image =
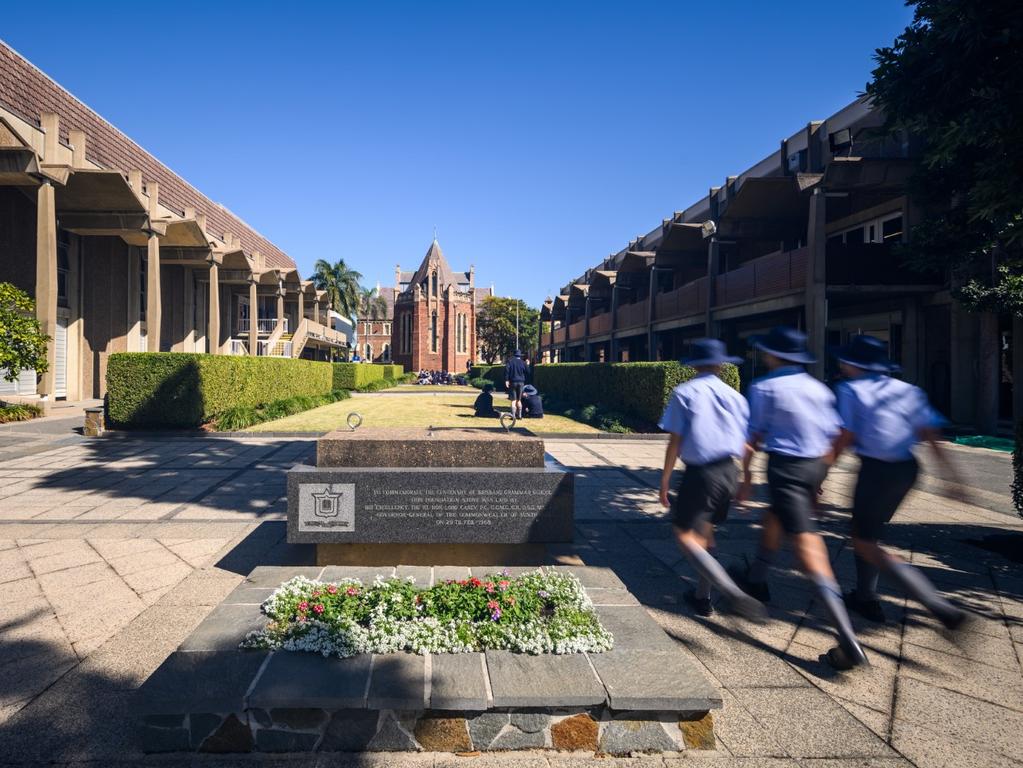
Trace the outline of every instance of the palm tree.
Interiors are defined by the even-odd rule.
[[[351,317],[356,313],[359,307],[359,302],[361,273],[349,268],[343,258],[333,264],[323,259],[318,260],[314,266],[314,273],[310,278],[318,290],[326,291],[330,307],[344,317]]]
[[[366,288],[361,290],[360,297],[360,318],[364,320],[380,320],[386,318],[387,310],[387,303],[383,296],[379,294],[375,288]]]

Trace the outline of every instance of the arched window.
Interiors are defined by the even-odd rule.
[[[438,275],[435,270],[432,274],[432,296],[439,296],[438,285]]]
[[[438,350],[438,318],[436,310],[431,313],[430,335],[431,333],[431,351],[435,354]]]
[[[386,362],[390,362],[391,357],[390,350],[390,344],[385,343],[383,346],[382,355],[382,359]]]

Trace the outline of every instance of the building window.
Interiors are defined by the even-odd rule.
[[[383,344],[382,356],[384,361],[389,363],[391,358],[390,351],[390,344]]]
[[[57,248],[57,302],[59,307],[65,308],[69,307],[68,287],[70,267],[69,251],[70,247],[70,236],[63,230],[59,230]]]
[[[438,327],[437,329],[438,319],[437,312],[433,311],[431,315],[431,323],[430,327],[431,339],[431,351],[435,354],[438,350]]]
[[[383,323],[383,335],[390,336],[392,332],[392,324],[388,322],[389,323]]]
[[[438,285],[438,275],[435,270],[432,274],[432,296],[439,296]]]

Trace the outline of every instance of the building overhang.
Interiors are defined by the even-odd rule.
[[[830,191],[858,191],[903,192],[913,171],[913,161],[906,159],[882,159],[851,157],[836,157],[828,164],[823,177],[824,188]]]
[[[635,273],[649,270],[654,264],[656,253],[652,251],[633,251],[629,250],[623,254],[617,266],[618,278],[622,277],[624,273]]]

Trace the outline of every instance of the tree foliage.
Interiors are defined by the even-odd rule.
[[[476,325],[481,354],[488,363],[502,360],[516,349],[516,307],[518,307],[519,339],[519,347],[527,356],[536,348],[538,341],[539,311],[528,306],[523,300],[490,296],[485,298],[478,312]]]
[[[332,264],[328,261],[321,259],[314,264],[314,272],[311,279],[317,289],[325,291],[331,308],[343,316],[350,318],[359,311],[362,274],[350,268],[343,258]]]
[[[0,375],[7,381],[14,381],[23,369],[34,369],[38,375],[47,371],[47,343],[51,338],[42,332],[41,325],[35,315],[35,303],[28,294],[11,284],[0,282]]]
[[[1018,0],[909,0],[915,8],[913,22],[889,47],[878,49],[873,79],[866,91],[885,112],[888,130],[920,139],[923,146],[911,185],[914,199],[922,204],[923,217],[913,228],[905,251],[910,261],[931,268],[953,269],[960,299],[975,309],[1005,311],[1023,315],[1023,150],[1023,6]]]
[[[385,319],[387,314],[387,303],[383,296],[379,294],[375,288],[365,288],[360,290],[358,315],[359,319],[372,321]]]

